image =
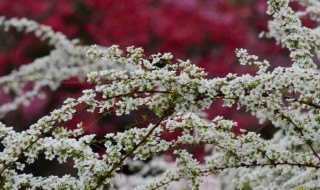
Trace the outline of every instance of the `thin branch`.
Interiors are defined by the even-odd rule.
[[[304,134],[302,128],[301,128],[292,121],[293,120],[288,117],[284,115],[282,116],[286,119],[300,131],[298,132],[302,135],[300,136],[304,136]],[[313,153],[318,159],[320,162],[320,158],[316,151],[314,149],[311,143],[305,143],[309,146]]]
[[[112,174],[112,172],[116,170],[117,168],[121,166],[124,161],[142,144],[143,144],[152,133],[159,125],[160,127],[161,122],[166,118],[166,116],[162,116],[158,122],[154,125],[146,135],[139,143],[134,146],[132,150],[128,152],[125,156],[123,156],[119,162],[115,164],[111,170],[105,175],[100,178],[101,179],[101,183],[99,183],[92,189],[95,190],[101,185],[102,185],[103,181]]]

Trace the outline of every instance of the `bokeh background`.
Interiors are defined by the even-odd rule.
[[[266,0],[116,0],[15,0],[0,0],[0,15],[4,15],[8,18],[17,17],[24,17],[35,20],[43,24],[51,26],[55,31],[61,31],[71,39],[78,38],[83,45],[97,44],[105,46],[116,44],[123,48],[129,46],[143,47],[147,54],[170,52],[178,59],[189,59],[199,66],[203,67],[209,74],[207,78],[222,77],[231,72],[240,75],[246,73],[254,74],[254,70],[249,67],[240,66],[234,54],[235,48],[246,48],[250,53],[258,55],[262,59],[266,59],[274,66],[289,64],[288,52],[275,44],[273,40],[259,39],[258,34],[262,31],[267,30],[267,20],[271,19],[266,15]],[[6,33],[0,29],[0,76],[4,76],[23,64],[28,64],[34,59],[48,54],[51,48],[31,35],[25,35],[13,30]],[[47,98],[43,100],[36,99],[31,105],[10,113],[1,121],[9,126],[13,126],[18,130],[23,130],[43,116],[59,106],[68,97],[76,97],[80,95],[81,90],[88,88],[88,84],[82,84],[76,79],[70,79],[55,92],[47,91]],[[85,115],[68,124],[70,127],[84,118],[87,133],[93,133],[102,137],[105,133],[124,129],[129,124],[137,120],[134,116],[139,117],[138,113],[120,119],[112,117],[101,117],[97,114]],[[217,102],[207,111],[209,120],[218,114],[239,122],[235,132],[242,128],[253,130],[257,130],[259,126],[257,120],[243,110],[237,110],[233,108],[221,108],[222,102]],[[41,160],[28,169],[35,174],[44,176],[52,174],[61,175],[65,173],[70,164],[62,168],[53,163]],[[265,138],[270,138],[274,130],[271,125],[260,131]],[[201,161],[204,153],[202,146],[190,148]],[[0,93],[0,105],[2,100],[10,98],[6,95]],[[175,138],[175,134],[171,134],[163,138]],[[69,170],[71,174],[76,171]]]

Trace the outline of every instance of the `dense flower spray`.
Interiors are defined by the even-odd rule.
[[[236,53],[241,65],[250,65],[257,68],[256,74],[239,76],[230,73],[226,77],[208,79],[204,70],[189,61],[174,61],[171,53],[157,54],[146,56],[142,48],[128,47],[125,52],[114,46],[106,48],[97,46],[83,47],[46,27],[25,19],[1,20],[0,24],[6,28],[14,27],[25,32],[34,32],[36,36],[47,41],[55,47],[51,54],[32,63],[5,77],[0,78],[1,87],[8,93],[13,91],[18,97],[0,108],[0,112],[3,116],[38,95],[40,87],[47,86],[54,90],[65,79],[76,76],[81,77],[87,72],[87,81],[93,84],[93,88],[84,90],[82,96],[75,98],[68,98],[60,109],[56,109],[46,116],[41,118],[27,130],[18,132],[0,123],[0,136],[3,149],[0,153],[0,185],[2,189],[84,189],[131,188],[130,184],[122,183],[118,178],[124,165],[141,167],[140,175],[124,176],[129,179],[133,177],[143,182],[134,189],[166,189],[172,182],[183,180],[192,189],[199,189],[211,174],[218,174],[222,181],[233,179],[235,187],[258,189],[283,189],[302,188],[319,189],[320,148],[319,143],[320,74],[316,67],[320,48],[320,36],[317,28],[311,29],[303,26],[299,17],[309,15],[313,20],[318,21],[320,7],[317,1],[298,1],[307,6],[307,10],[294,13],[287,0],[268,0],[268,13],[274,17],[269,23],[269,30],[265,36],[276,40],[288,49],[293,63],[291,67],[277,67],[271,70],[268,61],[260,61],[257,56],[251,55],[244,49],[237,49]],[[84,131],[86,126],[79,122],[73,129],[66,128],[65,124],[81,112],[97,112],[102,115],[113,113],[118,116],[129,114],[141,108],[148,109],[154,112],[155,117],[151,120],[145,119],[148,125],[142,128],[138,123],[121,132],[107,134],[103,139],[97,139],[95,135],[85,135]],[[270,121],[280,129],[271,140],[262,139],[258,133],[241,130],[241,134],[234,133],[235,122],[217,115],[211,122],[197,114],[208,108],[218,100],[224,100],[224,106],[235,105],[239,108],[244,107],[261,121]],[[70,175],[41,177],[25,173],[24,168],[37,160],[39,154],[44,154],[47,160],[57,159],[61,163],[66,162],[67,158],[72,158],[78,172],[76,177]],[[196,144],[205,144],[210,152],[203,163],[198,162],[185,148]],[[176,155],[175,163],[166,163],[164,158],[158,157],[164,152],[171,152]],[[163,139],[162,134],[181,131],[178,138],[168,141]],[[105,151],[102,155],[94,152],[92,147],[95,143],[105,147]],[[156,166],[152,161],[147,164],[140,162],[151,158],[163,164]],[[34,75],[40,72],[47,80],[38,80]],[[162,175],[144,176],[157,169]],[[28,92],[24,88],[29,83],[35,84]]]

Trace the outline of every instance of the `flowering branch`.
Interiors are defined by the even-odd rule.
[[[0,138],[4,148],[0,153],[0,185],[2,189],[38,188],[43,189],[103,189],[114,184],[123,166],[136,160],[142,161],[170,151],[176,155],[175,163],[173,167],[163,169],[163,175],[135,189],[149,189],[166,188],[171,182],[184,179],[191,189],[199,189],[202,182],[201,175],[218,174],[226,179],[236,179],[235,185],[240,189],[247,183],[253,189],[270,189],[279,188],[288,189],[302,186],[308,188],[319,188],[319,184],[314,181],[319,175],[317,171],[320,167],[320,158],[318,154],[320,147],[319,119],[320,113],[320,79],[312,48],[318,54],[320,50],[320,37],[314,30],[303,26],[299,16],[290,8],[288,0],[268,0],[268,12],[275,19],[270,22],[267,37],[272,37],[289,49],[293,63],[292,67],[277,67],[271,71],[269,61],[259,61],[258,57],[250,54],[245,49],[237,49],[236,53],[241,65],[251,65],[257,68],[256,75],[243,75],[229,74],[225,77],[208,79],[205,71],[189,61],[174,60],[172,55],[168,53],[146,56],[142,48],[128,47],[125,52],[114,46],[107,48],[94,46],[86,50],[86,58],[83,53],[85,48],[67,40],[61,33],[54,33],[51,29],[24,19],[1,20],[0,24],[6,29],[13,27],[26,32],[33,32],[41,39],[48,40],[56,49],[47,57],[38,59],[33,63],[0,79],[1,87],[7,92],[14,91],[17,96],[14,101],[1,105],[0,112],[4,117],[9,111],[14,110],[24,102],[31,101],[44,86],[51,86],[53,91],[64,80],[74,76],[82,76],[87,73],[87,80],[95,86],[85,90],[79,98],[67,98],[62,107],[41,118],[26,131],[18,132],[0,123]],[[106,134],[102,140],[93,135],[84,135],[84,126],[80,123],[72,131],[63,125],[80,112],[97,112],[102,115],[113,112],[118,116],[125,115],[142,108],[147,108],[157,116],[158,120],[145,120],[150,124],[146,127],[136,125],[122,132]],[[195,114],[208,108],[218,100],[223,100],[225,106],[245,107],[247,111],[262,121],[269,121],[280,129],[271,140],[262,139],[258,133],[242,130],[240,135],[233,130],[237,123],[219,116],[210,121]],[[34,163],[40,153],[44,153],[49,161],[57,157],[61,164],[69,157],[74,160],[74,167],[78,170],[77,177],[65,176],[38,177],[24,173],[24,165]],[[195,159],[184,147],[202,144],[211,148],[203,164]],[[162,135],[178,131],[182,133],[176,139],[169,141],[162,139]],[[91,146],[98,142],[103,146],[102,156],[94,152]],[[43,75],[50,80],[38,81],[34,73]],[[34,88],[29,91],[23,91],[28,83],[34,83]],[[268,178],[260,179],[267,174]],[[83,64],[88,61],[90,66]],[[295,181],[297,176],[302,177]]]

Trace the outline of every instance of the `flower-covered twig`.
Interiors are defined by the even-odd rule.
[[[312,30],[302,26],[300,19],[293,11],[286,0],[269,0],[268,13],[274,15],[274,21],[270,22],[268,35],[275,38],[290,50],[293,63],[292,67],[277,67],[271,71],[268,61],[259,61],[257,56],[249,55],[247,51],[242,49],[235,50],[241,65],[252,65],[258,68],[256,75],[243,75],[229,74],[225,77],[208,79],[205,71],[189,61],[174,60],[172,55],[168,53],[146,56],[142,48],[128,47],[124,53],[116,46],[105,48],[94,46],[88,49],[86,54],[92,63],[99,62],[127,65],[129,69],[103,69],[102,67],[95,71],[88,69],[87,81],[95,87],[84,90],[80,98],[68,98],[60,109],[54,110],[47,116],[41,118],[26,131],[17,132],[1,123],[0,128],[0,138],[4,148],[0,154],[0,185],[2,189],[105,189],[116,184],[116,178],[126,164],[130,164],[134,160],[144,161],[170,151],[176,155],[175,167],[165,169],[162,176],[139,186],[135,189],[154,189],[165,188],[172,182],[184,179],[191,189],[200,189],[202,181],[201,176],[219,174],[226,179],[232,178],[238,188],[249,187],[253,189],[289,189],[302,187],[318,189],[320,186],[317,182],[320,165],[320,119],[320,76],[313,58],[312,47],[317,52],[319,48],[319,35]],[[112,113],[118,116],[127,115],[142,108],[151,110],[157,118],[149,120],[147,126],[136,124],[121,132],[106,134],[102,140],[93,135],[87,135],[83,132],[86,127],[80,123],[73,129],[65,128],[65,123],[73,119],[76,114],[82,112],[97,112],[102,115]],[[208,108],[218,100],[222,100],[225,106],[235,106],[239,109],[243,107],[262,122],[269,121],[280,129],[271,140],[265,140],[257,133],[244,130],[239,134],[234,133],[235,122],[217,115],[211,122],[195,114]],[[71,157],[78,172],[76,177],[66,176],[37,177],[23,172],[25,166],[34,163],[40,153],[50,160],[57,158],[61,164]],[[200,144],[210,145],[211,153],[205,157],[204,163],[200,163],[185,148]],[[162,138],[163,134],[180,132],[177,138],[169,141]],[[93,152],[92,144],[103,144],[104,153],[100,154]],[[12,26],[19,26],[14,19]],[[30,76],[20,71],[21,76]],[[36,82],[33,77],[27,82]],[[57,52],[61,48],[57,42]]]

